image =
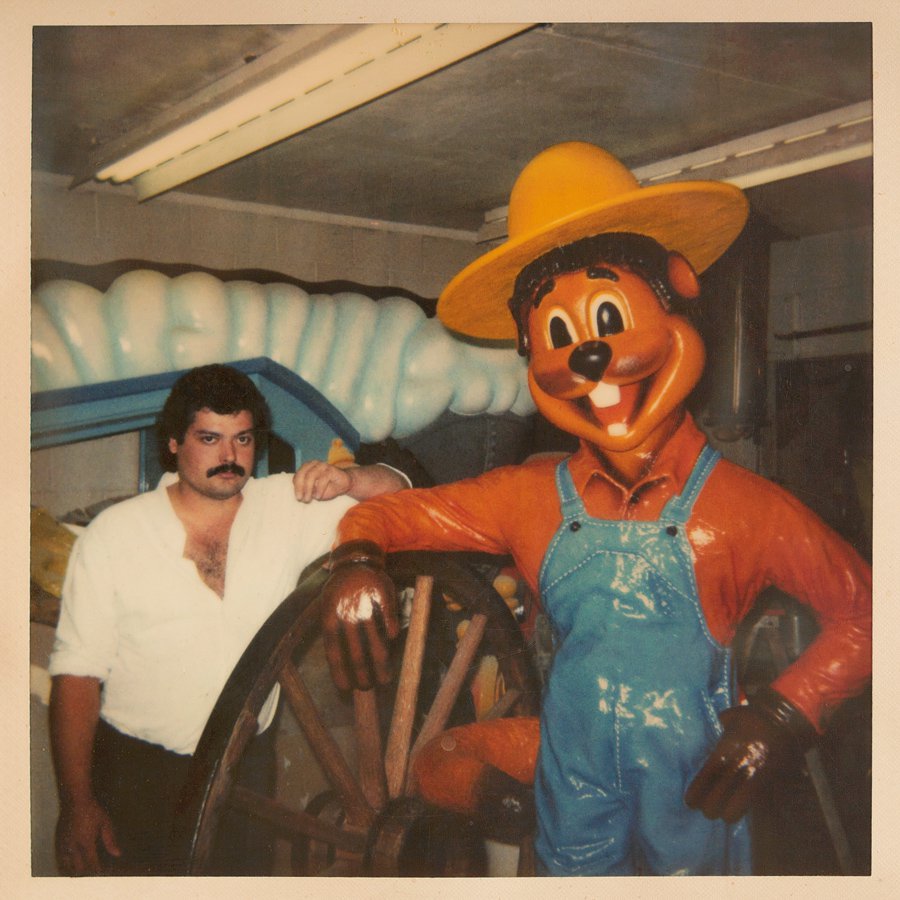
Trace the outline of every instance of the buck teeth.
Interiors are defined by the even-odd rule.
[[[610,384],[600,381],[594,389],[589,393],[589,397],[594,406],[601,408],[613,407],[621,401],[621,394],[619,386]]]

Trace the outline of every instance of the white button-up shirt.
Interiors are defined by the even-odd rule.
[[[301,503],[295,499],[290,473],[248,480],[230,533],[224,595],[222,599],[200,579],[194,562],[183,557],[186,535],[165,490],[178,476],[166,475],[156,490],[119,503],[103,511],[80,536],[69,561],[56,640],[49,667],[50,675],[66,674],[95,677],[103,681],[101,716],[119,731],[184,754],[193,753],[207,719],[231,671],[259,627],[295,586],[302,569],[331,548],[339,519],[356,502],[346,496],[323,502]],[[269,703],[261,716],[261,727],[267,726],[274,703]]]

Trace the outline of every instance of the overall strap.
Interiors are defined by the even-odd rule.
[[[661,518],[670,518],[682,523],[687,522],[695,502],[710,473],[721,457],[721,453],[712,448],[709,444],[705,444],[681,493],[669,499],[662,513]]]
[[[585,515],[585,508],[583,502],[576,489],[569,468],[569,458],[560,461],[556,469],[556,484],[560,500],[560,507],[563,520],[566,523]]]

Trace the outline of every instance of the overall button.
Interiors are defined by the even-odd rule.
[[[671,525],[666,528],[666,533],[671,536],[676,536],[678,532],[677,526]]]
[[[581,523],[577,521],[573,521],[570,525],[570,531],[575,532],[579,531],[581,527]]]

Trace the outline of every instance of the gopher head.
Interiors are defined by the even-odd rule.
[[[683,313],[699,296],[699,283],[694,270],[682,255],[667,251],[651,238],[632,234],[603,234],[552,250],[521,270],[510,305],[518,326],[520,351],[529,356],[529,385],[537,407],[553,424],[604,451],[627,452],[639,448],[657,429],[680,412],[683,402],[701,376],[705,357],[702,340]]]

